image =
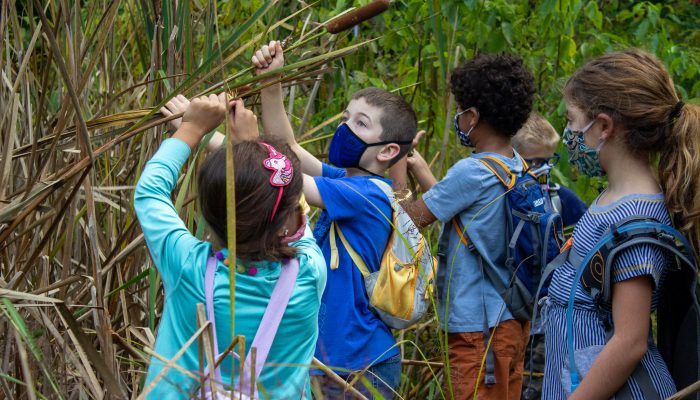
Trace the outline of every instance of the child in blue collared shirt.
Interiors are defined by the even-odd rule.
[[[268,146],[255,139],[234,143],[236,199],[236,241],[235,332],[230,331],[229,265],[227,248],[221,250],[224,259],[217,262],[214,284],[214,305],[218,342],[216,353],[222,352],[236,335],[245,335],[248,352],[279,276],[284,258],[297,257],[299,270],[292,294],[258,381],[260,391],[275,399],[311,399],[308,372],[316,345],[318,311],[326,279],[325,261],[307,227],[299,202],[302,191],[302,175],[298,160],[288,146]],[[214,245],[192,236],[179,216],[170,199],[182,166],[205,134],[220,124],[226,112],[227,103],[224,95],[196,98],[188,105],[179,128],[172,138],[166,139],[146,166],[136,188],[134,204],[149,250],[163,281],[165,299],[154,351],[160,356],[152,358],[144,388],[148,399],[191,399],[198,381],[172,367],[166,369],[162,359],[173,359],[197,330],[196,304],[205,302],[204,278],[206,266]],[[199,195],[202,213],[218,245],[225,245],[226,231],[225,148],[221,147],[205,160],[199,172]],[[235,115],[229,122],[237,138],[257,139],[256,117],[236,100]],[[176,365],[195,374],[199,371],[198,350],[196,344],[187,347]],[[230,385],[232,359],[230,355],[222,364],[223,384]],[[279,171],[273,171],[263,163],[274,157],[280,160]],[[271,185],[271,176],[278,172],[292,177],[286,182],[277,180]]]
[[[445,378],[447,398],[462,399],[476,397],[480,399],[520,400],[524,353],[529,335],[529,323],[513,318],[495,284],[482,273],[476,253],[464,245],[453,221],[458,220],[459,224],[466,229],[470,242],[483,260],[483,268],[491,268],[501,279],[500,285],[506,285],[511,279],[506,263],[506,231],[507,220],[503,184],[479,159],[488,156],[495,158],[513,174],[523,174],[523,164],[521,158],[511,145],[511,138],[526,120],[531,111],[534,88],[532,76],[518,56],[479,54],[455,70],[451,77],[451,88],[459,107],[455,119],[455,129],[461,144],[474,149],[470,155],[454,164],[441,181],[436,182],[425,161],[417,153],[408,159],[408,166],[426,194],[415,202],[405,201],[401,203],[419,227],[439,220],[444,223],[443,234],[447,243],[445,255],[446,265],[440,265],[437,272],[438,316],[441,328],[446,332],[449,358],[449,377]],[[493,347],[495,384],[485,382],[482,364],[487,345]]]

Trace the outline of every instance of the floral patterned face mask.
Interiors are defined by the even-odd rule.
[[[602,142],[595,148],[591,148],[584,143],[584,135],[591,127],[596,120],[592,120],[586,127],[578,131],[574,131],[567,127],[563,131],[563,141],[569,155],[570,162],[581,172],[590,177],[603,176],[605,172],[602,167],[599,160],[599,154],[604,142]]]

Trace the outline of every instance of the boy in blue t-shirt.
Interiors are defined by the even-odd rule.
[[[370,178],[391,182],[382,175],[411,149],[417,128],[416,116],[410,105],[398,96],[377,88],[368,88],[356,92],[343,113],[341,125],[337,129],[330,144],[329,159],[336,167],[322,163],[296,142],[284,108],[280,83],[265,88],[261,94],[263,124],[265,135],[290,145],[302,162],[304,177],[304,194],[309,204],[323,209],[315,225],[314,235],[329,265],[327,282],[319,315],[319,337],[315,356],[346,380],[355,371],[371,366],[366,377],[384,398],[392,398],[400,379],[401,368],[399,352],[391,331],[370,309],[362,275],[340,241],[331,244],[329,230],[334,222],[352,247],[364,260],[371,272],[378,270],[391,233],[390,221],[392,213],[390,201],[384,193]],[[284,64],[282,49],[278,42],[272,42],[258,50],[252,60],[259,74],[275,70]],[[321,386],[325,399],[343,397],[344,389],[322,374]],[[357,389],[368,397],[372,397],[369,390],[357,383]],[[331,250],[337,246],[337,263]]]
[[[478,159],[488,156],[494,157],[513,173],[523,174],[523,165],[520,156],[511,147],[511,138],[527,119],[532,107],[534,87],[532,76],[518,56],[479,54],[452,72],[450,84],[459,109],[455,117],[455,129],[461,144],[474,149],[470,156],[455,163],[440,182],[436,182],[423,158],[416,153],[408,159],[408,167],[426,194],[415,202],[402,202],[403,207],[420,227],[438,220],[443,221],[443,240],[448,242],[444,265],[438,268],[437,277],[438,315],[440,326],[447,334],[449,365],[449,374],[444,381],[448,398],[462,399],[472,398],[477,391],[479,399],[519,400],[522,386],[523,359],[529,335],[529,322],[514,319],[493,282],[482,273],[476,252],[481,256],[483,267],[492,269],[501,279],[501,285],[506,285],[510,278],[506,261],[506,214],[503,183]],[[495,384],[485,382],[482,362],[488,342],[493,350]],[[464,245],[455,226],[454,218],[464,227],[476,253]]]

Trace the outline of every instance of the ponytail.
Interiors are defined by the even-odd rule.
[[[699,257],[698,250],[700,250],[700,106],[692,104],[684,104],[679,102],[675,108],[671,110],[669,135],[665,148],[661,153],[658,170],[660,182],[665,195],[667,207],[672,214],[674,225],[685,234],[693,246],[695,255]]]
[[[667,207],[672,214],[674,226],[683,232],[692,244],[696,258],[700,258],[700,106],[680,101],[671,77],[662,63],[654,55],[639,49],[630,49],[625,51],[609,53],[592,60],[575,72],[565,85],[564,93],[567,98],[582,109],[590,120],[603,111],[625,127],[623,139],[626,149],[638,157],[647,157],[649,161],[659,158],[658,172],[660,183],[664,193]]]

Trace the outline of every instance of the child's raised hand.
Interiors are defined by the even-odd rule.
[[[429,170],[429,167],[426,161],[418,151],[414,149],[409,152],[407,158],[407,166],[409,171],[415,175],[417,172],[422,171]]]
[[[414,148],[416,148],[418,144],[426,132],[425,130],[421,130],[417,132],[416,135],[413,140],[412,143],[411,147]]]
[[[255,71],[257,75],[282,68],[284,64],[283,50],[280,41],[272,41],[267,45],[265,45],[259,50],[255,54],[252,58],[252,62],[256,69]]]
[[[178,94],[167,102],[164,106],[160,108],[160,112],[163,116],[168,117],[172,115],[185,112],[190,102],[186,97],[181,94]],[[179,128],[182,122],[182,118],[178,118],[169,121],[169,124],[172,130],[175,131]]]
[[[250,140],[258,139],[259,133],[257,121],[257,117],[251,110],[247,109],[241,99],[236,99],[231,103],[232,111],[229,117],[229,124],[234,141],[234,143]]]
[[[174,136],[184,141],[193,148],[200,142],[203,136],[218,126],[222,122],[225,117],[228,105],[225,92],[218,95],[213,94],[192,99],[183,116],[181,125]]]

